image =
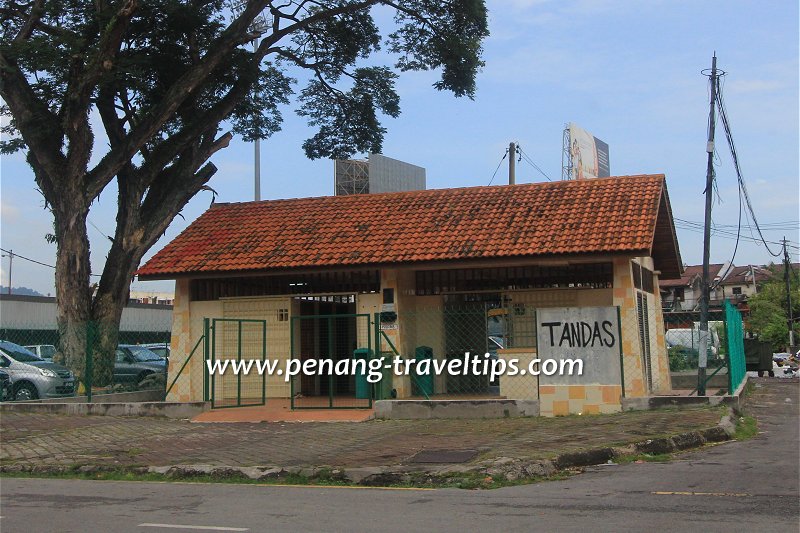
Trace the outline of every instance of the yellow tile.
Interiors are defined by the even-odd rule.
[[[553,412],[554,416],[564,416],[569,414],[569,401],[553,401]]]
[[[620,404],[620,396],[619,392],[618,387],[614,386],[607,387],[602,387],[602,400],[603,404]]]
[[[600,406],[596,404],[585,404],[584,407],[584,414],[599,414],[600,412]]]
[[[585,387],[578,385],[569,386],[568,394],[569,400],[573,400],[577,399],[582,400],[586,398]]]
[[[540,398],[545,395],[554,395],[555,393],[556,387],[551,385],[541,385],[539,388],[539,392]]]

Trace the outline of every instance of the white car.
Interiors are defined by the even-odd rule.
[[[38,345],[28,345],[24,347],[31,351],[39,357],[48,361],[52,361],[54,356],[56,353],[56,348],[54,345],[46,344],[42,344]]]

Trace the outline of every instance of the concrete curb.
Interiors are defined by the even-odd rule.
[[[547,477],[563,470],[605,464],[617,458],[640,454],[665,454],[701,447],[709,443],[716,443],[731,440],[735,430],[733,412],[730,408],[717,425],[703,430],[688,432],[666,437],[645,440],[619,447],[607,447],[563,453],[552,459],[530,460],[502,457],[480,462],[476,464],[416,465],[411,464],[391,466],[338,468],[328,466],[304,467],[283,467],[271,465],[240,467],[217,465],[188,465],[117,467],[110,465],[57,466],[53,465],[40,465],[30,466],[18,464],[0,466],[0,474],[28,473],[36,475],[91,474],[114,472],[124,472],[141,475],[156,474],[175,480],[206,476],[222,479],[246,479],[258,481],[270,481],[294,475],[302,476],[310,480],[335,480],[363,486],[382,486],[423,482],[430,485],[443,485],[457,481],[465,475],[476,474],[489,477],[501,477],[510,481],[539,477]]]
[[[161,417],[183,419],[192,418],[209,409],[211,402],[119,402],[97,403],[51,403],[16,402],[12,403],[0,403],[0,413],[34,413],[76,415],[139,416]]]

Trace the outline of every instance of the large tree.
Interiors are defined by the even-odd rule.
[[[438,70],[442,74],[433,87],[472,98],[488,24],[484,0],[248,0],[239,16],[232,15],[225,0],[4,0],[1,11],[0,92],[10,123],[4,128],[3,153],[24,150],[48,209],[52,212],[57,253],[55,278],[61,348],[68,366],[82,377],[88,329],[94,332],[94,384],[110,383],[122,309],[129,295],[129,284],[141,260],[191,198],[204,188],[217,169],[209,159],[239,134],[245,141],[267,138],[281,127],[280,107],[292,100],[295,77],[306,80],[297,94],[297,111],[317,131],[302,145],[309,158],[344,157],[359,152],[380,152],[384,132],[379,115],[397,116],[400,110],[394,83],[399,71]],[[90,285],[90,245],[85,224],[92,204],[114,180],[118,191],[116,231],[97,287]],[[392,32],[382,37],[373,15],[393,14]],[[378,66],[375,53],[385,44],[394,65]],[[97,143],[93,127],[102,127],[108,142]],[[261,41],[256,49],[247,47],[257,36]]]
[[[750,311],[748,322],[748,327],[751,332],[757,335],[759,339],[770,343],[775,351],[783,351],[789,344],[789,337],[787,295],[784,264],[768,266],[772,277],[767,281],[759,285],[757,294],[752,296],[747,300]],[[794,327],[795,344],[800,340],[800,327],[796,320],[800,315],[800,283],[797,272],[790,270],[789,275],[791,295],[792,315],[795,320]]]

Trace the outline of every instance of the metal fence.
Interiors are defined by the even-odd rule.
[[[174,332],[157,329],[156,324],[120,331],[110,355],[102,346],[107,332],[94,322],[71,332],[23,326],[0,327],[0,339],[28,347],[55,364],[66,364],[76,377],[71,383],[56,370],[51,389],[16,385],[9,399],[28,399],[86,394],[88,400],[102,394],[152,390],[154,395],[177,401],[211,400],[213,407],[259,405],[278,399],[293,409],[322,408],[370,408],[375,399],[474,399],[485,398],[538,399],[546,381],[535,375],[490,375],[489,369],[495,361],[514,359],[523,367],[539,355],[537,317],[542,309],[529,304],[500,305],[484,302],[463,303],[382,313],[290,316],[285,308],[276,309],[272,320],[212,318],[185,324],[176,316]],[[619,396],[631,397],[692,392],[697,386],[699,315],[693,312],[662,312],[642,294],[631,308],[619,309],[619,360],[606,363],[619,366]],[[709,324],[708,369],[708,395],[737,389],[745,375],[741,314],[728,303],[723,311],[712,311]],[[370,382],[364,369],[340,375],[330,367],[302,373],[287,381],[284,376],[252,372],[210,375],[208,361],[263,361],[269,358],[299,362],[329,360],[332,365],[384,358],[378,382]],[[77,361],[65,361],[62,349],[67,335],[85,349]],[[417,363],[410,371],[398,373],[392,363],[395,357]],[[451,372],[446,365],[453,360],[463,361],[458,372]]]
[[[158,328],[163,326],[163,320],[154,320],[152,324],[139,322],[137,329],[123,329],[115,334],[94,321],[69,329],[45,328],[39,323],[28,326],[18,323],[0,326],[0,336],[3,351],[7,357],[3,357],[1,370],[9,375],[11,384],[5,395],[5,400],[13,401],[64,398],[83,396],[91,403],[98,395],[150,391],[152,399],[163,399],[167,384],[167,371],[171,337],[171,331]],[[71,357],[67,353],[67,341],[74,348]]]
[[[374,335],[374,322],[369,314],[331,314],[327,315],[309,315],[292,317],[290,324],[291,338],[291,357],[304,371],[290,379],[291,409],[302,409],[371,408],[374,394],[374,384],[369,381],[367,365],[370,360],[375,358]]]

